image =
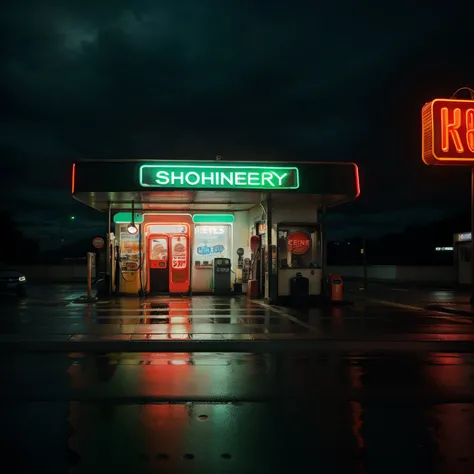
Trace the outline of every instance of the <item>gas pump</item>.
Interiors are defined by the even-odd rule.
[[[213,290],[215,294],[225,294],[231,292],[231,263],[230,259],[226,258],[214,258],[213,263]]]
[[[238,258],[237,265],[237,270],[236,279],[237,283],[241,284],[243,280],[243,275],[244,261],[243,257],[244,253],[244,249],[242,248],[238,248],[236,253],[237,253]]]
[[[255,267],[261,242],[260,237],[261,236],[255,235],[250,237],[251,262],[250,263],[250,277],[247,289],[249,297],[258,297],[259,291],[258,285],[258,281],[255,277],[256,273],[256,269]]]

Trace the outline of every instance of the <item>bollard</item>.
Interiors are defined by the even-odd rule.
[[[96,256],[92,252],[88,252],[87,255],[87,297],[89,300],[92,299],[92,276],[93,258]]]

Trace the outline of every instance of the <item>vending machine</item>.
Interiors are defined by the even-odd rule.
[[[172,293],[187,293],[190,289],[190,272],[189,237],[186,235],[177,234],[179,235],[170,235],[171,252],[170,254],[171,264],[169,284],[169,291]]]
[[[149,290],[153,293],[168,293],[170,290],[169,279],[170,281],[169,254],[169,237],[164,234],[152,234],[148,236],[148,257],[149,279]]]

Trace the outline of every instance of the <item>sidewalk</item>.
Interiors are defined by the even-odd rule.
[[[474,307],[469,303],[470,298],[464,298],[464,300],[455,302],[445,303],[432,303],[426,306],[425,309],[433,311],[437,311],[469,317],[474,318]]]
[[[474,318],[474,306],[469,305],[470,293],[464,290],[436,287],[416,286],[416,284],[410,284],[369,282],[365,290],[362,283],[351,282],[346,285],[347,291],[354,299],[364,300],[370,299],[383,303],[409,307],[416,309],[421,309],[441,312]]]

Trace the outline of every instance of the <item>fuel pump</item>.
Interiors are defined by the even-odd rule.
[[[120,251],[120,247],[116,241],[114,248],[115,250],[115,270],[114,274],[115,288],[115,293],[118,294],[120,293],[121,279],[121,270]]]
[[[261,243],[260,236],[256,235],[252,236],[251,235],[250,242],[251,257],[250,268],[250,280],[256,279],[255,278],[255,264],[257,260],[258,256],[258,251],[259,253]]]
[[[258,280],[255,279],[255,266],[260,248],[261,242],[259,235],[255,235],[250,237],[251,262],[250,263],[250,278],[248,282],[247,293],[249,297],[258,297],[259,292],[258,285]]]

